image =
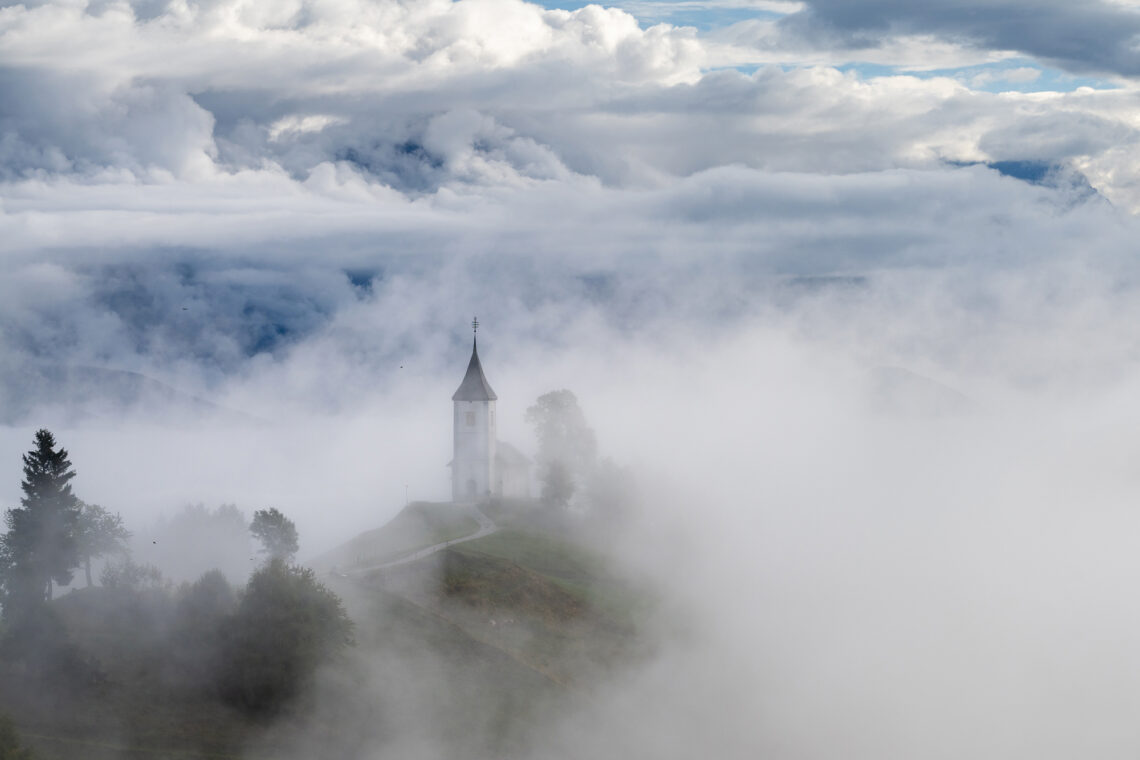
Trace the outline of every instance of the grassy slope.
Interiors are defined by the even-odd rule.
[[[603,557],[583,547],[559,518],[524,505],[515,505],[514,515],[495,514],[496,523],[514,527],[454,547],[411,565],[372,574],[371,583],[399,594],[454,623],[476,639],[496,647],[558,683],[568,686],[586,685],[600,672],[636,658],[645,646],[638,636],[638,625],[650,603],[648,594],[616,576]]]
[[[344,570],[375,565],[402,557],[429,546],[469,535],[478,530],[478,522],[467,509],[448,503],[415,502],[407,507],[388,523],[380,528],[366,532],[309,563],[315,570],[326,571],[334,568]]]

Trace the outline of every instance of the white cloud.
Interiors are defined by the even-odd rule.
[[[339,117],[321,114],[308,114],[306,115],[292,115],[281,118],[269,126],[269,139],[275,141],[288,137],[294,137],[303,133],[319,132],[329,126],[344,122]]]
[[[1033,82],[1039,79],[1041,75],[1041,70],[1033,67],[1017,67],[1009,69],[988,69],[970,77],[970,85],[975,88],[988,86],[997,83],[1023,84]]]

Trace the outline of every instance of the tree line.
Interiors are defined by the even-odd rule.
[[[352,625],[339,598],[318,581],[311,570],[291,564],[300,544],[295,524],[275,507],[256,511],[247,531],[259,543],[263,561],[242,589],[233,587],[220,570],[210,570],[193,582],[174,587],[155,566],[132,562],[127,542],[131,535],[119,515],[79,499],[72,488],[76,474],[67,452],[47,429],[36,431],[33,448],[24,455],[21,506],[5,510],[6,532],[0,536],[0,679],[25,682],[29,693],[77,694],[123,682],[122,667],[114,659],[128,653],[130,679],[160,683],[174,692],[219,699],[251,715],[277,712],[302,692],[319,667],[352,643]],[[74,595],[53,600],[53,588],[69,585],[81,567],[88,585],[65,617],[56,606]],[[0,715],[0,757],[7,757],[11,727]],[[93,585],[92,559],[107,558],[99,585]],[[74,609],[87,610],[77,633]],[[113,649],[99,649],[99,641],[117,642]]]

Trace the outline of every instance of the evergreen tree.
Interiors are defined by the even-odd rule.
[[[281,559],[289,563],[299,548],[298,534],[294,523],[276,508],[255,511],[249,532],[262,544],[262,552],[267,554],[270,559]]]
[[[34,604],[51,598],[53,582],[66,585],[72,580],[72,570],[80,564],[77,534],[81,503],[73,494],[70,482],[75,476],[67,451],[61,447],[57,449],[54,437],[46,428],[35,433],[35,447],[23,456],[22,507],[6,511],[7,532],[0,540],[0,568],[3,572],[4,603],[7,608],[24,604]]]

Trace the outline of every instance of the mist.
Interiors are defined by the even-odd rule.
[[[1125,579],[1138,570],[1130,538],[1140,526],[1133,507],[1137,363],[1130,329],[1134,289],[1063,262],[1046,269],[1004,271],[983,283],[961,273],[915,272],[805,284],[774,275],[755,291],[757,301],[714,323],[703,290],[670,289],[662,298],[699,315],[690,324],[661,312],[633,328],[595,317],[620,306],[563,295],[549,307],[569,317],[565,327],[511,323],[487,328],[480,354],[501,399],[502,438],[535,450],[521,413],[543,391],[565,385],[577,393],[605,456],[634,469],[640,494],[635,517],[606,547],[625,572],[652,585],[662,602],[641,634],[653,644],[653,656],[603,676],[533,717],[524,754],[545,757],[622,756],[641,751],[661,757],[787,755],[803,757],[951,755],[1065,757],[1081,751],[1123,757],[1137,744],[1133,728],[1136,612],[1121,599]],[[410,499],[446,499],[450,392],[461,374],[466,348],[461,327],[444,336],[409,329],[394,369],[364,371],[333,330],[283,351],[273,364],[215,386],[219,405],[250,415],[185,420],[178,412],[89,419],[55,427],[76,462],[84,497],[120,509],[136,529],[188,502],[280,508],[296,520],[307,557],[387,521]],[[373,709],[405,718],[373,738],[372,756],[448,756],[457,745],[434,734],[439,698],[447,668],[405,652],[405,659],[362,664]],[[28,443],[30,427],[3,430],[10,463]],[[430,303],[435,280],[407,278],[400,287]],[[355,720],[333,696],[320,710]],[[313,404],[292,382],[324,391]],[[320,375],[343,381],[338,395]],[[361,309],[385,309],[374,295]]]
[[[847,2],[529,3],[518,0],[332,0],[294,3],[32,3],[0,9],[0,507],[20,504],[21,456],[42,427],[70,451],[78,496],[122,516],[138,561],[161,572],[147,641],[174,635],[195,581],[215,566],[229,579],[231,608],[265,558],[244,533],[223,548],[169,527],[189,511],[279,509],[297,525],[300,565],[313,564],[356,622],[356,646],[316,670],[286,711],[258,718],[247,757],[783,758],[1134,758],[1139,749],[1140,615],[1125,589],[1138,576],[1140,385],[1136,57],[1124,42],[1137,16],[1123,1],[1073,9],[1043,2],[1028,26],[1009,4]],[[445,552],[409,571],[349,575],[317,561],[414,504],[450,500],[451,395],[464,374],[476,315],[480,357],[498,399],[499,437],[534,459],[540,447],[525,412],[544,392],[572,390],[606,460],[631,482],[619,519],[595,525],[584,507],[552,519],[638,600],[626,651],[573,653],[571,673],[514,661],[476,636],[453,646],[445,631],[505,628],[525,644],[541,636],[501,610],[432,599],[458,558]],[[485,710],[483,690],[502,676],[503,697]],[[214,643],[188,649],[218,669]],[[591,619],[567,615],[560,631],[581,632]],[[185,677],[160,670],[159,683],[183,689]],[[84,600],[79,579],[60,598]]]

